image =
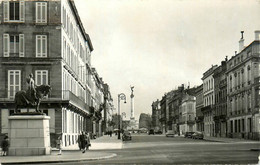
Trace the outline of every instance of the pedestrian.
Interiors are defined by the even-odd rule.
[[[86,137],[85,132],[82,131],[82,135],[81,133],[80,137],[81,149],[83,149],[82,153],[85,153],[86,145]]]
[[[9,146],[9,140],[7,134],[4,138],[4,139],[1,144],[2,150],[3,151],[2,156],[7,156],[7,154]]]
[[[56,139],[56,144],[57,146],[56,147],[59,151],[58,155],[61,155],[62,153],[62,135],[61,133],[58,137],[57,141]]]
[[[85,145],[86,143],[85,149],[88,150],[89,150],[89,148],[91,145],[90,141],[90,137],[88,133],[89,132],[84,133],[86,134],[86,141]]]
[[[83,149],[80,147],[82,146],[81,143],[81,139],[80,141],[81,134],[79,134],[78,137],[77,141],[79,149],[79,150]]]

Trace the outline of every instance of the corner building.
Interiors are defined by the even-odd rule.
[[[260,126],[259,122],[260,120],[259,107],[260,99],[259,101],[260,71],[260,43],[259,39],[260,35],[260,31],[255,31],[255,40],[251,43],[248,46],[244,47],[244,40],[242,35],[239,45],[240,52],[231,58],[227,63],[227,69],[226,73],[227,79],[227,94],[228,124],[228,137],[239,138],[252,139],[259,140],[260,136],[259,135]]]
[[[91,105],[90,93],[91,89],[88,82],[92,73],[87,73],[87,68],[91,68],[91,52],[93,49],[89,36],[84,29],[74,3],[72,0],[57,0],[39,1],[25,0],[15,1],[3,0],[0,5],[0,96],[0,121],[1,125],[0,130],[1,134],[8,133],[8,116],[14,112],[14,96],[17,91],[22,90],[27,90],[26,83],[26,78],[31,73],[33,73],[36,85],[48,84],[52,87],[52,91],[50,95],[42,100],[40,107],[41,110],[51,117],[50,124],[51,143],[54,145],[58,134],[63,132],[63,146],[67,146],[75,144],[80,131],[86,130],[86,124],[91,115],[89,108]],[[34,111],[34,109],[20,109],[21,112],[28,111]]]

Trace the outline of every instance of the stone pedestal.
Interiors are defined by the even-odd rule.
[[[51,153],[50,141],[49,122],[50,118],[49,116],[41,115],[17,115],[13,116],[9,116],[9,136],[10,142],[9,155],[18,156],[22,156],[43,155],[47,155]]]

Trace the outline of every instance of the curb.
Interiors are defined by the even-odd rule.
[[[0,162],[0,165],[9,164],[36,164],[40,163],[38,164],[47,163],[56,163],[71,162],[89,161],[99,160],[112,158],[117,156],[117,154],[113,153],[110,155],[101,157],[93,158],[81,158],[75,159],[59,160],[49,160],[51,161],[46,160],[32,161],[16,162]]]

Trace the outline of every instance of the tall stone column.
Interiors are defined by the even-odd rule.
[[[135,120],[134,113],[134,97],[133,90],[134,86],[132,87],[130,87],[132,92],[130,96],[131,100],[131,115],[130,120]]]

